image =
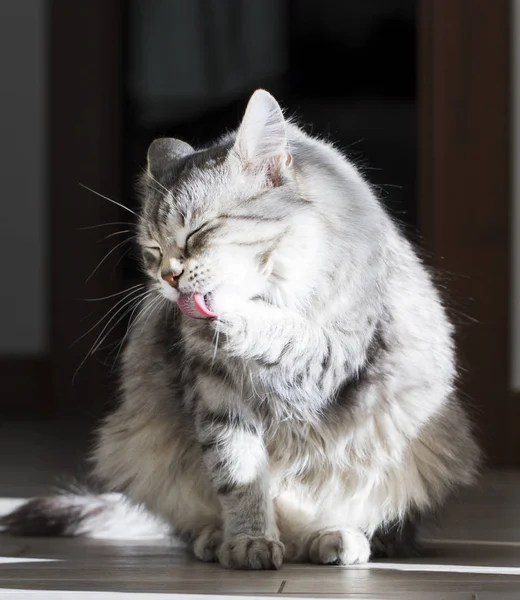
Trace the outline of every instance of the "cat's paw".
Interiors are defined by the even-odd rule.
[[[200,560],[204,562],[217,562],[217,552],[222,542],[223,536],[221,528],[210,525],[202,529],[192,543],[192,549],[195,556]]]
[[[339,529],[337,530],[324,530],[317,533],[311,540],[309,551],[309,557],[310,561],[316,564],[326,564],[345,565],[362,564],[368,562],[370,555],[370,545],[368,539],[361,531],[353,529]]]
[[[279,569],[282,565],[284,554],[284,547],[282,543],[273,539],[268,538],[244,535],[239,535],[223,542],[218,552],[218,559],[221,565],[228,568],[237,569],[259,570],[262,569]]]
[[[231,355],[236,355],[240,356],[247,351],[247,339],[246,318],[240,313],[237,312],[233,314],[225,314],[221,316],[213,322],[213,327],[219,339],[219,346],[226,352]]]

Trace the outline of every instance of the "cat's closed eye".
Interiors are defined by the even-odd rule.
[[[154,260],[158,261],[162,258],[162,253],[161,249],[157,246],[148,246],[143,248],[143,250],[148,256],[149,257],[154,259]]]

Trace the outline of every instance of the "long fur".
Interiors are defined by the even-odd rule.
[[[278,568],[283,560],[347,564],[366,561],[372,554],[400,554],[412,539],[415,519],[439,507],[453,489],[473,482],[480,456],[455,388],[457,376],[452,327],[428,272],[355,167],[329,143],[308,136],[286,120],[275,100],[264,91],[254,93],[240,128],[209,148],[196,150],[175,140],[164,140],[150,149],[138,235],[152,296],[142,308],[143,315],[129,333],[122,363],[120,406],[102,425],[94,454],[95,474],[108,491],[116,491],[162,520],[203,559],[238,568]],[[218,319],[192,319],[179,312],[174,301],[195,292],[207,293]],[[98,535],[93,498],[61,525],[61,532]],[[23,509],[3,523],[12,531],[23,534]],[[167,270],[179,277],[177,290],[161,278]],[[40,512],[52,516],[52,500]],[[152,304],[159,295],[172,302]]]

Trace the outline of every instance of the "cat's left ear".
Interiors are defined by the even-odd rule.
[[[235,148],[241,160],[246,168],[259,169],[267,168],[274,183],[280,176],[283,170],[289,168],[292,162],[292,158],[288,148],[287,139],[287,125],[281,109],[274,97],[264,90],[257,90],[250,99],[236,137]]]
[[[147,156],[148,170],[151,175],[158,178],[169,168],[176,162],[194,152],[194,149],[188,144],[180,140],[172,138],[160,138],[153,141],[149,147]]]

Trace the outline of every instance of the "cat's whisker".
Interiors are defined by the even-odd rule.
[[[98,270],[101,266],[118,248],[134,239],[134,235],[128,238],[117,244],[103,257],[95,268],[85,281],[86,284],[93,276]]]
[[[141,295],[134,297],[121,306],[111,317],[104,326],[90,350],[89,354],[95,353],[99,347],[126,315],[132,310],[134,302],[139,303],[153,293],[152,291],[141,292]],[[118,317],[125,308],[130,305],[130,308],[109,328],[110,324]]]
[[[139,322],[151,309],[160,299],[164,299],[162,296],[158,295],[152,299],[148,305],[144,307],[141,311],[136,317],[134,321],[131,320],[135,311],[133,311],[131,316],[129,325],[126,333],[122,341],[122,344],[130,332],[136,327]],[[144,301],[140,303],[141,305]]]
[[[129,319],[128,326],[122,341],[127,337],[130,331],[133,327],[136,321],[142,313],[147,307],[145,304],[152,296],[148,296],[142,300],[131,313]],[[137,314],[134,320],[134,315],[139,308],[142,311]],[[152,300],[156,300],[153,297]]]
[[[122,208],[130,213],[139,219],[139,215],[135,212],[123,204],[108,197],[79,182],[78,182],[80,186],[94,194]]]
[[[127,329],[121,341],[118,345],[118,350],[112,366],[113,367],[118,362],[119,355],[130,332],[134,327],[137,322],[141,317],[144,311],[148,309],[148,306],[136,317],[135,321],[132,321],[134,315],[141,307],[143,303],[147,300],[149,296],[137,303],[131,312]],[[156,299],[153,299],[151,303],[152,306]],[[158,298],[162,298],[159,295]]]
[[[114,351],[118,348],[121,341],[120,339],[116,339],[118,340],[108,341],[102,345],[98,348],[98,352],[102,352],[110,349],[110,353],[107,356],[107,358],[111,358],[110,357]],[[106,365],[112,367],[114,366],[113,362],[112,364],[108,364]]]
[[[150,187],[154,190],[159,194],[162,196],[166,195],[165,194],[165,193],[162,189],[155,187],[155,186],[152,181],[152,183],[150,183]]]
[[[130,233],[134,230],[130,229],[125,229],[127,230],[122,230],[115,232],[112,233],[98,240],[98,242],[101,242],[105,240],[109,239],[113,237],[127,233]]]
[[[95,302],[110,299],[121,295],[132,290],[139,288],[144,288],[145,284],[140,283],[130,287],[130,288],[124,290],[110,295],[98,298],[88,298],[84,299],[84,301],[89,302]]]
[[[211,365],[212,368],[215,362],[218,348],[220,332],[220,329],[217,328],[215,331],[214,340],[215,344],[214,345],[214,350]]]
[[[123,306],[113,315],[113,319],[119,316],[117,320],[103,336],[103,334],[109,323],[107,323],[103,331],[99,335],[94,343],[90,348],[73,376],[75,378],[82,366],[88,358],[96,353],[100,350],[107,339],[121,321],[134,309],[135,305],[139,306],[141,299],[139,298],[133,298],[130,302]]]
[[[109,223],[104,223],[78,228],[79,231],[82,231],[91,230],[103,227],[120,225],[124,225],[133,227],[135,223],[127,222],[107,222]]]
[[[150,171],[145,169],[142,166],[141,168],[143,172],[143,173],[147,175],[155,184],[159,185],[161,189],[168,194],[171,192],[167,188],[160,182],[156,179]]]
[[[71,346],[73,346],[86,336],[97,327],[114,311],[124,302],[132,296],[136,298],[141,289],[132,289],[122,298],[117,301],[94,325],[87,331],[80,336],[73,342]]]
[[[164,306],[164,303],[168,300],[162,296],[158,296],[158,300],[152,302],[148,310],[148,314],[145,321],[144,320],[143,327],[144,327],[153,313],[155,313],[160,307]]]
[[[159,181],[148,171],[142,168],[143,173],[145,173],[149,179],[148,184],[150,187],[160,194],[165,195],[168,197],[171,197],[171,191],[167,188]],[[179,206],[177,209],[182,216],[186,219],[186,213]],[[157,184],[161,189],[157,188],[154,184]]]
[[[132,249],[132,246],[130,246],[123,252],[116,262],[112,271],[112,275],[114,274],[118,266],[122,261],[128,254]]]
[[[152,315],[153,314],[162,308],[167,300],[167,299],[161,296],[159,296],[159,301],[154,304],[149,313],[143,325],[144,326],[145,326],[147,322]]]
[[[131,308],[124,311],[125,308],[129,305],[133,306],[133,303],[139,301],[142,297],[133,297],[119,308],[116,312],[106,324],[94,343],[90,348],[74,373],[72,380],[74,384],[77,375],[88,358],[95,353],[114,329],[128,313]],[[103,335],[109,325],[123,310],[123,314],[104,336]],[[145,293],[151,293],[150,291]]]
[[[126,339],[131,331],[136,327],[138,322],[144,317],[146,312],[148,312],[148,316],[143,324],[143,328],[146,324],[146,323],[152,314],[161,308],[168,300],[162,296],[158,295],[157,297],[150,302],[149,306],[144,309],[136,318],[134,322],[132,322],[132,318],[135,312],[139,307],[141,303],[133,310],[130,316],[130,322],[128,328],[119,345],[119,348],[115,359],[114,360],[114,364],[116,364],[120,353]]]

